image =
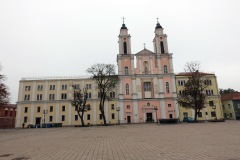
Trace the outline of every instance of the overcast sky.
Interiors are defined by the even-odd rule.
[[[126,17],[125,23],[128,28],[131,35],[132,53],[136,53],[143,49],[143,43],[146,43],[146,48],[153,51],[153,46],[152,41],[154,37],[154,31],[156,23],[156,18],[159,17],[159,21],[168,37],[169,52],[173,54],[173,63],[175,72],[179,72],[183,71],[185,63],[191,61],[200,61],[203,71],[210,72],[214,72],[217,76],[219,88],[231,88],[240,91],[240,0],[203,0],[199,1],[195,0],[150,0],[146,1],[136,0],[75,0],[43,0],[39,1],[27,0],[0,0],[0,62],[3,68],[1,73],[7,76],[6,84],[7,84],[11,93],[11,101],[16,103],[18,94],[19,81],[23,77],[56,76],[63,76],[86,75],[86,69],[96,63],[107,63],[116,64],[116,57],[118,53],[118,37],[122,21],[122,16]]]

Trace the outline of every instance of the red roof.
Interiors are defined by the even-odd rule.
[[[235,92],[231,93],[226,93],[221,95],[221,99],[222,101],[231,100],[240,100],[240,92]]]

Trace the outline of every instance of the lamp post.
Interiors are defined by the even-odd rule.
[[[44,126],[46,126],[45,121],[45,115],[46,115],[48,110],[46,109],[43,110],[44,118]]]
[[[158,123],[157,116],[157,110],[158,110],[157,106],[154,106],[154,109],[156,113],[156,123]]]
[[[120,121],[119,116],[120,107],[117,107],[118,117],[118,125],[120,125]]]
[[[217,115],[215,109],[216,111],[216,106],[215,104],[212,108],[214,109],[214,112],[217,120]]]

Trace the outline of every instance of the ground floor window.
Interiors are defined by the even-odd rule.
[[[75,121],[78,121],[78,115],[75,115]]]
[[[184,112],[183,115],[184,118],[188,117],[188,113],[186,112]]]
[[[199,112],[198,115],[199,118],[203,117],[202,116],[202,112]]]
[[[116,114],[112,113],[112,119],[115,119],[115,115]]]
[[[212,111],[214,112],[211,112],[211,116],[214,117],[216,117],[216,112]]]
[[[62,121],[65,121],[65,115],[62,115]]]
[[[87,114],[87,120],[90,120],[90,114]]]
[[[49,122],[52,122],[53,118],[53,116],[49,116]]]

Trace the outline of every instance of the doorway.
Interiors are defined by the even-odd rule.
[[[173,117],[173,115],[171,114],[169,114],[169,118],[172,119]]]
[[[40,125],[41,121],[41,117],[36,117],[36,124],[34,125]]]
[[[127,116],[127,123],[131,123],[131,116]]]
[[[153,120],[152,113],[146,113],[147,118],[146,121],[147,122],[153,122]]]

